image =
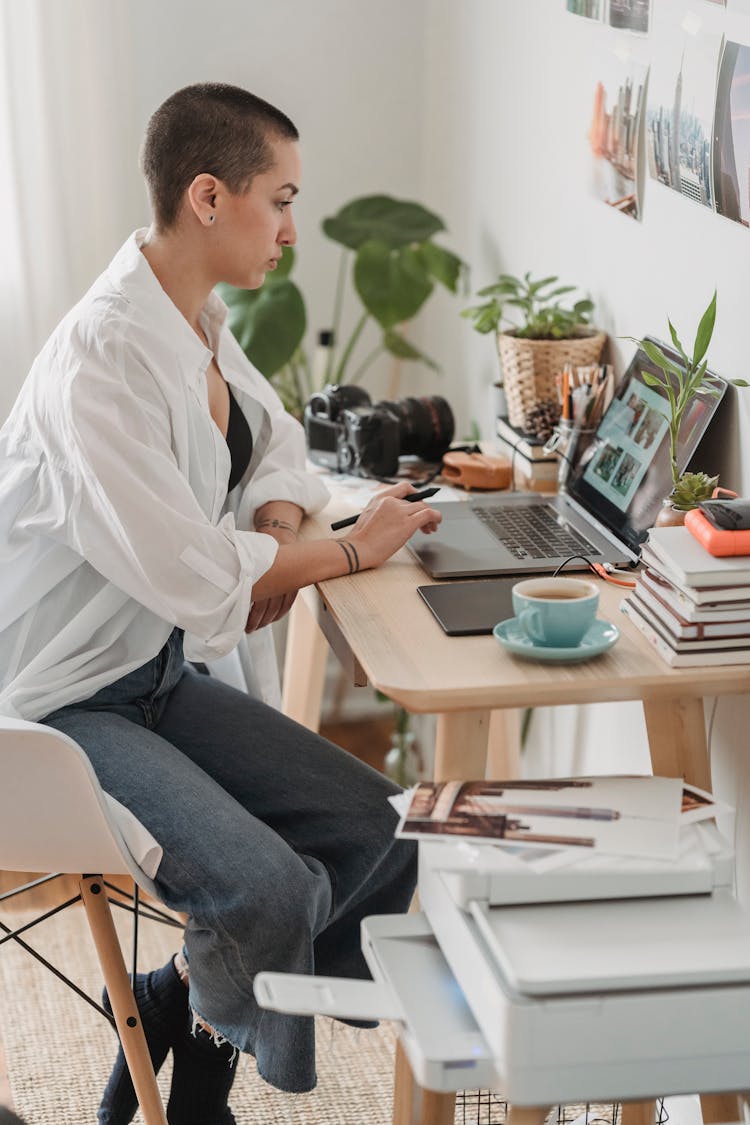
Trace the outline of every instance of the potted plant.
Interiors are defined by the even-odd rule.
[[[445,227],[443,220],[420,204],[376,194],[352,200],[321,224],[325,235],[342,248],[324,364],[312,366],[302,344],[306,329],[305,301],[290,275],[295,255],[286,247],[279,266],[259,290],[248,291],[220,285],[220,294],[230,308],[229,325],[250,360],[274,383],[288,409],[299,417],[311,393],[327,382],[358,384],[377,357],[386,352],[400,359],[420,361],[437,370],[439,365],[409,342],[399,328],[417,314],[438,284],[455,293],[466,266],[459,257],[433,240]],[[348,278],[361,305],[356,324],[344,340],[342,332],[342,305]],[[369,324],[377,330],[376,343],[365,350],[362,335]]]
[[[687,354],[670,319],[668,319],[670,334],[675,349],[681,357],[683,366],[677,364],[653,341],[632,338],[661,372],[662,376],[646,371],[641,372],[645,383],[663,392],[666,400],[662,413],[668,424],[672,489],[657,520],[657,524],[682,522],[685,512],[697,506],[700,501],[711,498],[719,478],[705,473],[680,472],[677,457],[680,431],[687,412],[695,395],[699,392],[716,397],[721,392],[706,376],[708,362],[706,355],[715,327],[717,296],[715,292],[699,323],[691,355]],[[728,380],[733,386],[746,387],[750,385],[743,379]]]
[[[528,272],[521,278],[503,274],[492,284],[478,291],[478,296],[485,298],[484,303],[463,310],[462,315],[471,320],[474,328],[481,333],[494,332],[497,336],[509,422],[523,430],[527,413],[539,403],[557,400],[556,376],[567,362],[577,366],[599,362],[607,335],[589,325],[594,302],[586,298],[563,303],[562,298],[575,291],[575,286],[559,284],[557,275],[534,280]],[[512,327],[501,328],[509,310],[514,310],[522,323]]]

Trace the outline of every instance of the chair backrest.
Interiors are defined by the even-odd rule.
[[[107,806],[104,795],[88,759],[76,742],[64,734],[43,725],[0,716],[0,869],[41,872],[129,874],[149,889],[153,886],[136,865]]]

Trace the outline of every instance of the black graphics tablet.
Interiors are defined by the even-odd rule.
[[[518,576],[495,579],[456,581],[444,584],[418,586],[417,590],[445,632],[453,636],[490,634],[496,624],[513,616],[511,590],[519,580]]]

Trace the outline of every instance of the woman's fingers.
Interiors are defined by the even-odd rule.
[[[296,596],[296,592],[288,594],[254,602],[251,609],[245,629],[245,632],[249,633],[266,626],[283,617],[291,608]]]

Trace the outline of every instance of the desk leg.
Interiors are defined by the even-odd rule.
[[[484,778],[486,769],[491,712],[487,710],[464,712],[451,712],[438,715],[436,737],[434,775],[435,781]]]
[[[328,643],[306,599],[305,592],[300,592],[290,612],[283,675],[282,708],[283,713],[313,731],[318,731],[327,660]]]
[[[693,697],[676,697],[663,700],[644,700],[643,704],[649,741],[652,768],[655,775],[684,778],[687,782],[707,790],[711,789],[710,770],[702,699]]]
[[[454,1125],[455,1105],[455,1093],[439,1093],[423,1089],[415,1083],[412,1071],[405,1052],[399,1040],[396,1047],[393,1111],[393,1125]]]
[[[710,762],[705,730],[705,718],[702,698],[679,697],[674,699],[661,701],[643,701],[653,770],[656,775],[682,777],[688,782],[708,791],[711,790]],[[741,1096],[728,1094],[701,1094],[702,1119],[706,1124],[739,1121],[743,1113]],[[638,1122],[626,1122],[623,1116],[623,1125],[638,1125]]]
[[[739,1122],[743,1120],[745,1099],[745,1095],[725,1094],[713,1094],[700,1096],[702,1115],[704,1125],[714,1125],[721,1122]]]
[[[553,1107],[548,1106],[530,1107],[520,1107],[509,1104],[507,1114],[506,1125],[543,1125],[543,1123]]]
[[[624,1102],[621,1106],[621,1125],[654,1125],[656,1114],[656,1104],[654,1100],[649,1101],[631,1102]]]
[[[521,776],[520,765],[520,750],[521,712],[517,709],[493,710],[490,717],[486,769],[486,776],[490,779],[516,779]]]

